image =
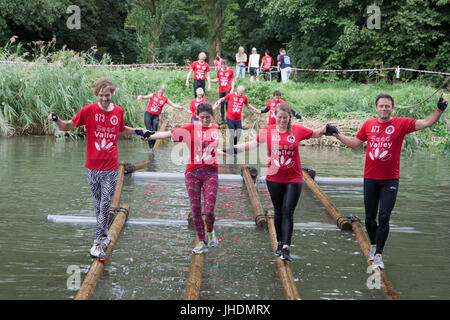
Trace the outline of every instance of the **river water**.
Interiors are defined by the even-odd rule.
[[[93,215],[93,205],[85,173],[85,141],[57,140],[53,137],[16,137],[0,139],[0,197],[2,206],[0,220],[0,299],[73,299],[77,291],[68,280],[79,274],[83,281],[92,261],[88,255],[94,232],[94,225],[54,223],[47,221],[47,215]],[[92,299],[183,299],[196,232],[187,225],[189,202],[183,182],[147,181],[126,175],[120,202],[130,204],[130,222],[124,227],[102,279]],[[383,255],[387,274],[402,299],[450,299],[449,204],[449,159],[442,155],[417,152],[411,155],[402,155],[399,195],[391,218],[391,230]],[[222,300],[285,299],[267,231],[256,229],[246,189],[242,183],[220,185],[216,209],[216,232],[220,242],[218,247],[210,248],[205,260],[200,299]],[[382,291],[367,287],[367,264],[353,233],[339,230],[325,209],[305,184],[294,217],[295,223],[291,253],[294,259],[291,266],[300,297],[304,299],[387,299]],[[363,150],[301,147],[302,166],[315,169],[319,177],[362,177],[364,158]],[[323,186],[324,190],[343,215],[354,213],[364,220],[362,187]],[[155,153],[150,165],[151,171],[170,172],[184,172],[185,165],[171,162],[172,144],[166,142]],[[132,163],[144,161],[148,157],[145,143],[134,140],[119,140],[119,160]],[[264,208],[271,209],[271,203],[265,185],[259,184],[259,193]],[[240,165],[227,164],[220,166],[220,173],[240,173]],[[142,225],[132,222],[140,219],[168,222]]]

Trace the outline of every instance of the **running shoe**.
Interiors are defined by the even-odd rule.
[[[278,257],[282,255],[282,248],[283,244],[282,242],[278,242],[278,245],[275,253],[277,257]]]
[[[382,259],[382,255],[380,254],[376,254],[373,261],[372,266],[373,269],[384,269],[384,264]]]
[[[109,257],[105,254],[101,244],[94,244],[91,248],[90,253],[90,257],[92,258],[96,258],[101,261],[109,260]]]
[[[290,255],[290,252],[288,248],[282,248],[282,252],[281,259],[282,260],[292,261],[292,259]]]
[[[207,232],[207,234],[208,246],[213,247],[218,245],[218,240],[216,236],[215,237],[215,232],[214,230],[211,232]]]
[[[369,260],[372,261],[373,261],[375,256],[376,250],[376,245],[372,245],[370,246],[369,255]]]
[[[103,250],[106,250],[109,245],[111,241],[110,237],[109,236],[108,234],[106,237],[102,237],[101,241],[101,245]]]
[[[192,252],[196,254],[200,254],[208,251],[208,244],[203,241],[199,241],[195,247],[192,251]]]

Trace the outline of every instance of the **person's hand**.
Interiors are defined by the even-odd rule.
[[[328,124],[325,126],[325,130],[324,134],[327,136],[332,136],[333,134],[333,136],[339,133],[338,129],[334,126],[330,124]]]
[[[211,89],[211,87],[209,83],[208,86],[207,90],[210,91]]]
[[[155,134],[155,131],[151,131],[141,128],[140,129],[136,129],[135,132],[142,140],[144,140],[148,141],[151,135]]]
[[[55,114],[57,113],[53,113],[53,112],[49,114],[47,118],[48,120],[56,122],[57,120],[58,122],[59,117]]]
[[[189,85],[189,81],[187,79],[185,84],[188,88]]]
[[[446,109],[448,105],[448,101],[445,97],[444,99],[444,95],[442,92],[441,94],[437,104],[437,108],[442,111],[446,111],[444,110]]]

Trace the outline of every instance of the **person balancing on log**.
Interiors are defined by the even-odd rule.
[[[400,154],[403,141],[406,134],[430,127],[438,121],[448,104],[448,100],[441,95],[437,105],[437,109],[430,115],[424,119],[419,119],[392,117],[395,107],[393,98],[387,94],[378,94],[375,103],[375,107],[378,117],[366,121],[355,137],[350,137],[338,132],[333,134],[337,139],[350,148],[355,149],[367,142],[365,166],[364,171],[364,186],[365,224],[371,245],[369,255],[369,260],[373,261],[372,265],[373,269],[384,269],[382,254],[389,232],[389,224],[390,216],[395,204],[399,185]],[[378,212],[378,226],[375,220]]]
[[[275,117],[276,123],[262,129],[254,140],[234,146],[238,152],[256,148],[259,144],[266,143],[269,157],[267,170],[266,181],[267,186],[274,208],[274,221],[278,245],[276,251],[276,255],[281,257],[282,260],[291,260],[290,252],[290,248],[293,229],[293,215],[301,194],[303,178],[299,152],[299,143],[303,140],[313,138],[318,138],[326,133],[326,126],[319,130],[312,130],[299,125],[291,125],[292,114],[290,107],[286,104],[279,104],[275,111]]]
[[[214,230],[215,214],[214,212],[218,189],[218,170],[217,155],[223,153],[218,149],[220,136],[218,126],[212,123],[214,116],[213,109],[210,103],[203,102],[198,105],[196,109],[196,114],[199,122],[191,123],[179,128],[169,131],[155,133],[145,140],[152,140],[170,138],[175,142],[185,142],[190,151],[190,159],[187,165],[185,173],[185,183],[190,202],[194,226],[199,240],[198,244],[192,251],[196,254],[200,254],[208,251],[208,247],[212,247],[218,245],[218,241]],[[205,233],[205,226],[202,215],[202,208],[201,204],[202,190],[203,190],[205,222],[206,222],[206,236]]]
[[[150,94],[146,96],[140,95],[136,98],[139,100],[150,100],[147,107],[146,111],[144,115],[144,122],[147,130],[152,131],[157,131],[159,123],[159,117],[163,110],[163,108],[166,103],[171,106],[178,109],[188,112],[185,108],[173,102],[164,95],[166,91],[165,85],[161,85],[158,89],[156,93]],[[154,145],[156,141],[150,141],[148,142],[150,150],[153,150]]]
[[[110,204],[115,192],[118,176],[118,157],[117,140],[119,134],[129,134],[150,135],[144,128],[132,128],[124,125],[124,110],[111,102],[116,89],[113,83],[107,78],[98,79],[93,92],[98,98],[98,102],[90,104],[84,107],[70,120],[65,121],[60,119],[55,113],[49,113],[48,120],[53,120],[60,130],[65,131],[84,125],[86,129],[87,150],[86,155],[86,165],[87,177],[90,189],[94,202],[94,208],[96,219],[96,228],[93,246],[90,250],[90,256],[103,261],[109,258],[104,252],[110,242],[108,231],[110,212]]]

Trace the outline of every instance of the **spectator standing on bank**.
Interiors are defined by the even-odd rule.
[[[289,79],[290,75],[292,71],[291,58],[287,55],[285,50],[283,49],[280,56],[278,60],[278,69],[281,73],[281,79],[283,83],[287,83]]]
[[[259,81],[259,64],[260,56],[257,52],[256,48],[252,48],[252,53],[249,57],[248,71],[250,74],[250,81],[253,82],[254,78],[255,76],[256,78],[256,80]]]
[[[239,78],[239,77],[241,73],[241,78],[244,79],[245,77],[245,69],[247,61],[247,54],[245,53],[245,49],[241,46],[240,48],[239,46],[238,52],[236,55],[236,76],[235,74],[236,79]]]
[[[266,76],[269,74],[269,76],[270,76],[270,72],[274,61],[270,54],[269,50],[266,50],[265,52],[265,56],[262,58],[260,72],[261,70],[261,74],[263,74],[264,79],[267,80],[271,79],[271,77],[270,77]]]

